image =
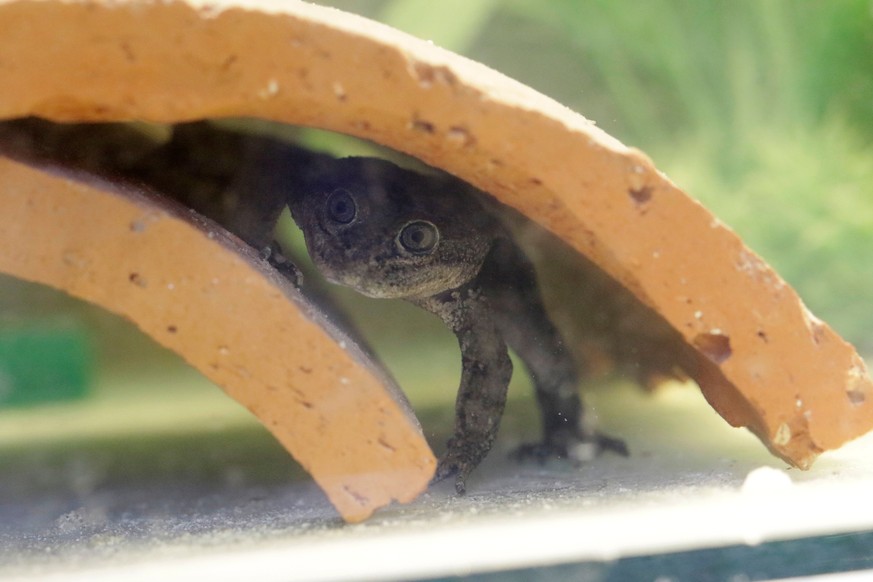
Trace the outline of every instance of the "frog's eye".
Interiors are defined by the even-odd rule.
[[[398,233],[397,240],[400,246],[407,251],[414,254],[427,254],[433,251],[436,247],[439,241],[439,230],[435,225],[429,222],[420,220],[407,223]]]
[[[351,194],[345,189],[337,189],[329,197],[327,203],[327,213],[330,219],[341,224],[349,224],[355,219],[357,212],[357,208],[354,200]]]

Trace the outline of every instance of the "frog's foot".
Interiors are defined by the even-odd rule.
[[[576,466],[592,460],[606,452],[611,452],[623,456],[629,456],[628,446],[622,440],[597,433],[583,436],[565,436],[548,439],[542,442],[523,444],[510,454],[512,458],[519,461],[535,461],[543,465],[548,459],[567,459]]]
[[[295,264],[283,254],[282,250],[278,243],[274,241],[271,244],[261,249],[259,254],[262,259],[266,260],[282,275],[292,283],[295,287],[300,288],[303,282],[303,276]]]
[[[457,493],[463,496],[466,492],[466,479],[486,455],[490,447],[474,441],[466,443],[463,439],[453,438],[449,440],[447,452],[439,459],[431,485],[453,477],[455,481],[454,485]]]
[[[439,460],[434,476],[431,481],[431,485],[437,483],[452,477],[456,478],[454,484],[456,492],[460,495],[466,494],[466,478],[470,473],[474,467],[469,463],[450,454],[447,454]]]

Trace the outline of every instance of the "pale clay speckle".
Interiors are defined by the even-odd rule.
[[[280,87],[278,80],[274,79],[270,79],[267,83],[266,87],[262,89],[258,93],[258,97],[264,100],[274,97],[279,93]]]
[[[792,436],[791,428],[785,423],[780,424],[772,438],[773,443],[778,446],[783,446],[787,445],[791,441]]]
[[[340,100],[344,100],[347,98],[347,94],[343,85],[343,84],[338,81],[334,81],[332,85],[332,89],[336,98]]]

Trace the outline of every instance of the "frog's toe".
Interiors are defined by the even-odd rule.
[[[432,485],[453,477],[455,478],[455,490],[460,495],[466,494],[466,478],[476,465],[462,459],[457,455],[448,453],[439,460],[433,477],[430,483]]]

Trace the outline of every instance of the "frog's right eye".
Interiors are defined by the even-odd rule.
[[[329,197],[326,205],[328,217],[335,222],[341,224],[349,224],[355,219],[357,212],[357,208],[351,193],[344,189],[337,189]]]
[[[400,231],[397,236],[397,241],[402,248],[411,253],[417,255],[423,255],[431,253],[436,247],[440,239],[438,227],[428,221],[418,220],[406,224]]]

